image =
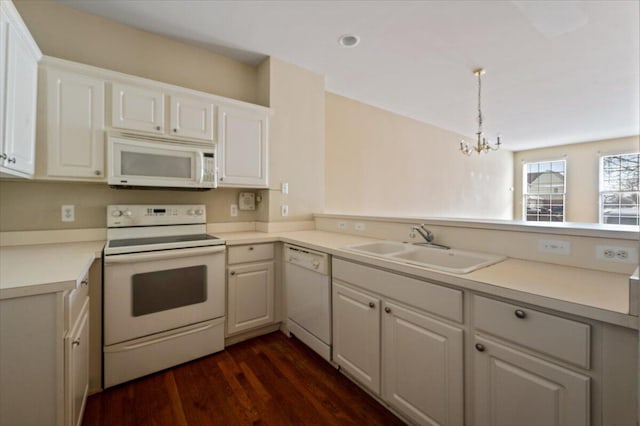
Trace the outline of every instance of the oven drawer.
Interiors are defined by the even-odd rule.
[[[537,351],[584,368],[590,368],[590,325],[582,323],[511,304],[478,296],[473,297],[474,322],[475,328]]]
[[[266,244],[257,244],[237,246],[230,247],[228,250],[228,264],[246,263],[273,259],[274,255],[274,244],[270,243]]]

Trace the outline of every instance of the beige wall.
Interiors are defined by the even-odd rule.
[[[335,213],[389,216],[452,217],[512,219],[513,156],[511,152],[504,150],[481,155],[463,156],[458,150],[460,135],[328,92],[326,98],[326,165],[325,212]]]
[[[307,220],[312,218],[312,214],[323,211],[324,199],[325,101],[324,80],[323,76],[276,59],[271,58],[259,67],[259,81],[269,79],[269,104],[273,110],[270,125],[269,170],[270,189],[268,193],[268,221],[299,220]],[[282,217],[280,210],[282,204],[289,205],[289,217]],[[282,194],[279,189],[282,182],[289,183],[289,194]]]
[[[259,103],[257,88],[257,72],[256,68],[172,39],[124,25],[70,8],[52,1],[16,0],[15,5],[41,50],[47,55],[147,78],[253,103]]]
[[[640,137],[631,137],[605,140],[515,152],[514,157],[514,213],[515,219],[522,220],[523,168],[523,163],[532,162],[566,159],[566,222],[576,222],[599,223],[599,158],[603,155],[638,152],[640,148]]]
[[[160,190],[134,190],[112,189],[107,184],[50,182],[16,181],[0,180],[0,231],[95,228],[106,228],[106,206],[110,204],[205,204],[207,209],[207,222],[254,221],[261,213],[266,204],[258,203],[256,212],[240,211],[238,217],[231,217],[229,205],[238,203],[238,189],[217,189],[203,192]],[[75,205],[76,222],[61,222],[61,206],[67,204]]]

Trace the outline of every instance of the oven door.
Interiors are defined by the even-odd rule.
[[[110,345],[224,316],[225,310],[225,246],[214,246],[108,256],[104,256],[104,345]]]

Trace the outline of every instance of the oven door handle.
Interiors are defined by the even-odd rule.
[[[161,260],[188,257],[200,255],[220,253],[224,252],[226,248],[223,244],[216,246],[212,246],[180,249],[176,249],[161,251],[136,253],[117,255],[112,255],[104,256],[104,264],[117,264]]]

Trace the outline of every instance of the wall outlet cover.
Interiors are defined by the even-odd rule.
[[[624,263],[638,263],[638,250],[636,247],[614,246],[597,245],[596,248],[596,259],[600,260]]]
[[[74,222],[75,220],[75,206],[73,205],[62,205],[61,208],[61,218],[62,222]]]
[[[359,222],[354,225],[355,230],[358,231],[364,231],[365,229],[365,224]]]
[[[342,230],[346,230],[347,226],[346,222],[339,222],[338,221],[337,228]]]
[[[230,207],[230,216],[233,217],[237,217],[238,215],[238,205],[234,204],[231,204]]]
[[[288,205],[281,205],[281,216],[288,216],[289,212]]]

